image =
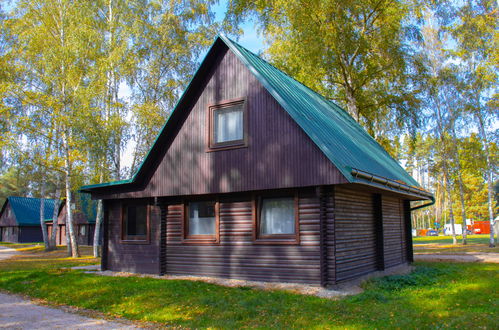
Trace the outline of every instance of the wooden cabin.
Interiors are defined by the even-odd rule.
[[[7,198],[0,211],[0,241],[4,242],[19,243],[44,242],[40,223],[40,198],[19,197],[11,196]],[[45,199],[45,204],[44,208],[45,218],[51,220],[53,214],[54,204],[54,200],[50,199]]]
[[[160,274],[209,276],[249,280],[290,282],[329,286],[412,261],[411,220],[411,201],[433,199],[432,194],[426,191],[343,109],[295,80],[238,44],[224,37],[218,37],[212,46],[136,174],[130,180],[85,186],[80,191],[92,193],[92,198],[104,200],[104,229],[102,268],[115,271]]]
[[[75,194],[73,206],[73,215],[75,226],[77,240],[79,245],[93,245],[95,227],[96,209],[96,203],[89,198],[88,194]],[[58,230],[56,234],[56,245],[67,245],[66,218],[67,220],[67,204],[65,201],[59,206],[58,217]],[[53,228],[53,221],[50,220],[46,222],[49,235],[51,235]]]

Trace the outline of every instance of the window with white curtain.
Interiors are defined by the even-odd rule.
[[[192,202],[188,204],[188,229],[187,236],[205,235],[212,236],[216,235],[216,221],[215,206],[215,202],[207,201],[201,202]]]
[[[243,144],[245,135],[244,128],[244,103],[242,100],[241,102],[233,103],[229,105],[219,105],[211,108],[212,113],[211,118],[212,135],[211,140],[211,147],[230,146],[236,144]]]
[[[295,213],[294,198],[290,197],[288,198],[264,198],[261,200],[260,217],[260,235],[295,235]]]

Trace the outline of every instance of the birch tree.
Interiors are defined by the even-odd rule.
[[[416,100],[411,92],[407,67],[408,55],[405,51],[405,37],[418,38],[418,33],[414,26],[405,23],[409,10],[407,2],[394,0],[342,1],[330,0],[326,1],[290,0],[257,1],[235,0],[230,2],[229,13],[234,20],[239,20],[247,15],[255,15],[260,25],[262,33],[269,47],[265,53],[272,63],[309,87],[338,102],[384,146],[389,148],[390,144],[385,141],[389,134],[401,127],[417,127]]]
[[[490,150],[490,127],[499,120],[496,101],[498,97],[499,41],[499,6],[496,0],[483,0],[477,1],[469,0],[458,11],[458,21],[451,30],[457,42],[457,49],[456,53],[464,62],[467,74],[465,78],[468,88],[467,99],[468,110],[475,120],[482,143],[482,146],[486,161],[485,177],[487,182],[489,219],[491,229],[489,246],[494,248],[494,190],[493,186],[494,176],[493,163]]]
[[[97,37],[97,33],[89,28],[92,24],[91,20],[95,13],[92,2],[59,0],[48,0],[34,3],[30,1],[19,1],[9,22],[11,30],[16,37],[16,47],[12,50],[17,57],[13,65],[23,65],[26,69],[26,77],[22,84],[17,84],[15,91],[26,102],[42,104],[45,111],[43,115],[60,128],[60,140],[56,145],[61,147],[61,156],[63,161],[65,193],[68,205],[67,212],[67,223],[73,258],[79,255],[71,206],[72,200],[73,182],[75,174],[83,160],[78,148],[84,127],[85,119],[91,115],[90,99],[86,93],[88,86],[86,74],[94,58],[95,49],[88,47]]]

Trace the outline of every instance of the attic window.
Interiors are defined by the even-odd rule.
[[[247,134],[246,123],[246,106],[244,99],[239,99],[230,101],[215,105],[209,107],[209,147],[211,150],[216,149],[225,149],[246,146],[246,138]]]

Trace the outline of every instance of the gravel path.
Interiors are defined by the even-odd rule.
[[[128,323],[123,323],[91,318],[72,313],[59,309],[42,306],[38,305],[31,301],[20,296],[0,293],[0,329],[134,329],[138,328]],[[13,249],[0,246],[0,261],[14,256],[19,253]]]

